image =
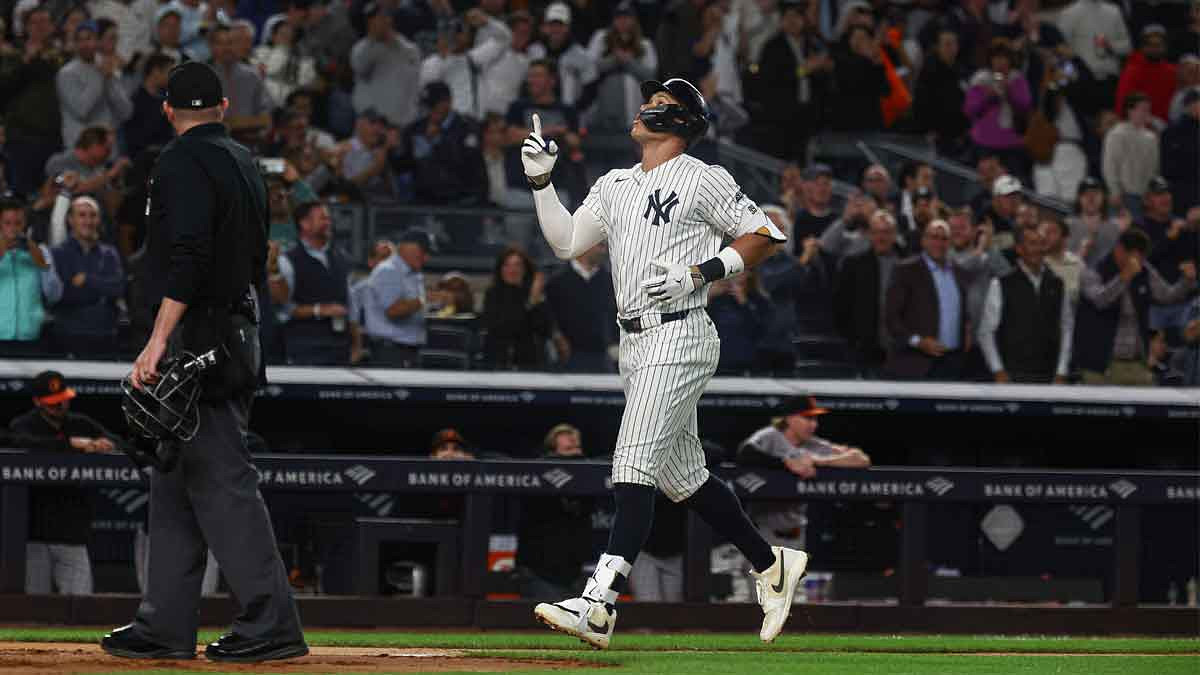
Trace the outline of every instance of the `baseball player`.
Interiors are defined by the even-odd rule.
[[[581,597],[536,605],[535,616],[546,625],[603,650],[609,644],[616,620],[615,602],[648,535],[652,523],[655,489],[698,513],[717,532],[736,545],[753,565],[759,601],[765,616],[759,637],[768,643],[778,635],[788,615],[794,590],[809,563],[806,552],[770,546],[754,527],[733,492],[723,482],[709,475],[697,430],[697,403],[718,362],[720,340],[705,310],[708,283],[738,274],[764,260],[787,237],[743,194],[727,171],[685,154],[690,144],[706,132],[709,111],[701,93],[685,79],[670,79],[665,82],[649,81],[642,84],[644,101],[629,134],[641,146],[642,161],[631,168],[611,170],[594,184],[583,204],[572,214],[561,204],[550,179],[559,148],[542,138],[540,117],[532,116],[532,132],[522,144],[522,160],[543,234],[558,258],[572,259],[605,239],[609,245],[620,332],[619,363],[626,403],[614,453],[612,476],[616,512],[608,544]],[[725,236],[734,241],[722,249]]]

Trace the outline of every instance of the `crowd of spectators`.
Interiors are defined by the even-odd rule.
[[[711,133],[789,161],[770,213],[793,237],[757,274],[714,286],[711,312],[726,341],[720,368],[726,372],[790,372],[797,336],[841,336],[858,375],[871,376],[1146,382],[1195,378],[1195,268],[1200,208],[1200,2],[981,0],[621,0],[241,0],[19,0],[0,9],[0,104],[3,108],[0,244],[0,337],[5,355],[44,352],[91,358],[121,355],[147,328],[148,309],[138,303],[147,183],[158,150],[172,138],[160,108],[168,71],[183,60],[206,60],[217,70],[231,103],[226,121],[234,136],[258,152],[270,195],[270,289],[262,295],[269,358],[278,363],[419,365],[429,320],[477,315],[481,339],[467,349],[490,367],[610,370],[616,336],[602,248],[558,270],[541,270],[527,252],[537,227],[504,218],[508,243],[486,288],[453,272],[426,288],[422,269],[441,242],[494,236],[475,226],[452,232],[408,232],[399,241],[374,243],[368,261],[352,260],[334,242],[333,203],[355,202],[530,210],[516,149],[536,112],[564,152],[554,180],[566,203],[577,205],[600,171],[634,162],[627,129],[641,102],[638,82],[654,76],[684,76],[699,84],[714,112]],[[829,132],[858,135],[884,131],[905,134],[979,170],[981,190],[971,203],[943,203],[930,165],[870,166],[858,176],[806,161],[810,139]],[[1065,221],[1023,202],[1022,187],[1077,205]],[[1008,353],[1032,331],[1049,343],[1037,355]],[[834,178],[860,185],[844,205],[833,197]]]

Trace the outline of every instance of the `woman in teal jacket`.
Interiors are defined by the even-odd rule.
[[[0,201],[0,355],[11,356],[36,352],[45,314],[45,306],[56,302],[62,295],[62,284],[52,266],[52,258],[47,247],[27,238],[24,206],[14,201]]]

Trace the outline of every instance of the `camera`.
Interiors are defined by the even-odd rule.
[[[282,175],[285,171],[286,167],[285,160],[281,158],[261,158],[257,160],[260,171],[267,175]]]

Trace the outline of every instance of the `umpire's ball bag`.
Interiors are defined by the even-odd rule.
[[[181,340],[184,349],[200,355],[214,349],[217,356],[215,365],[201,372],[201,400],[210,402],[227,400],[253,391],[259,386],[262,362],[258,327],[252,320],[239,313],[231,313],[228,309],[208,308],[190,308],[184,316]]]

